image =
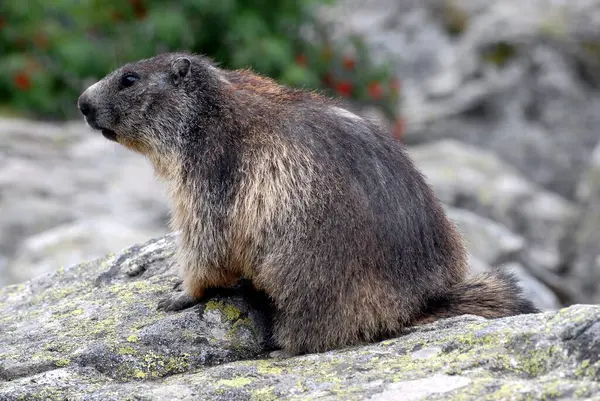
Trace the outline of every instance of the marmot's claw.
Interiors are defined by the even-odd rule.
[[[189,308],[199,303],[199,300],[186,293],[179,293],[164,298],[158,302],[157,310],[172,311],[178,311]]]

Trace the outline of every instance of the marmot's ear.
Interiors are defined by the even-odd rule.
[[[187,57],[181,57],[174,60],[171,66],[175,85],[179,85],[189,74],[191,69],[191,62]]]

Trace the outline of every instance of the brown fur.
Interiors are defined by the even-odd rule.
[[[506,272],[496,272],[468,280],[466,250],[456,228],[447,218],[442,207],[399,143],[375,124],[339,108],[335,102],[318,94],[289,88],[248,71],[228,71],[219,69],[203,56],[174,53],[122,66],[83,94],[78,102],[89,124],[111,139],[149,157],[158,176],[167,183],[173,208],[172,227],[179,231],[178,264],[185,291],[161,302],[162,308],[174,311],[201,301],[207,289],[231,286],[244,277],[269,296],[275,309],[274,340],[289,353],[317,352],[398,335],[404,326],[467,313],[493,318],[537,311]],[[134,72],[138,78],[133,86],[124,86],[126,75]]]

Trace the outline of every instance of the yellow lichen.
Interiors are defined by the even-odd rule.
[[[234,387],[236,388],[243,387],[253,382],[250,378],[242,377],[236,377],[238,378],[228,379],[222,379],[218,381],[217,380],[217,385],[220,386]]]
[[[55,366],[60,367],[68,366],[71,362],[70,360],[65,358],[66,359],[60,359],[55,361]]]
[[[260,360],[262,361],[258,361],[257,367],[257,371],[262,374],[277,375],[279,375],[283,373],[283,369],[280,367],[274,366],[274,364],[264,360]]]
[[[127,341],[130,342],[134,343],[138,342],[139,338],[137,335],[131,335],[127,337]]]
[[[237,320],[241,315],[241,311],[237,308],[229,304],[225,304],[222,302],[212,300],[206,303],[206,310],[209,311],[217,310],[221,312],[228,320],[233,321]]]
[[[265,387],[267,388],[258,389],[252,392],[251,397],[251,401],[274,401],[278,399],[274,392],[274,388],[272,387]]]

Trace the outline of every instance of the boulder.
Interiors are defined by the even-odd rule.
[[[86,370],[91,369],[112,380],[150,379],[211,364],[256,356],[261,350],[258,317],[238,295],[222,299],[217,295],[199,307],[172,314],[157,311],[157,304],[160,298],[169,294],[177,280],[172,267],[176,236],[168,235],[92,261],[62,268],[27,282],[0,289],[0,313],[2,325],[0,348],[0,378],[6,381],[43,374],[61,368],[77,367]]]
[[[450,206],[463,208],[502,224],[511,231],[525,239],[528,244],[523,254],[528,266],[556,272],[562,264],[561,245],[568,232],[569,223],[577,216],[578,210],[574,203],[533,183],[493,153],[482,148],[448,139],[428,144],[409,147],[409,153],[417,166],[423,173],[441,201]]]
[[[321,20],[329,25],[336,38],[358,35],[364,39],[373,59],[383,62],[391,61],[402,84],[402,99],[401,112],[407,123],[404,140],[411,144],[454,138],[492,150],[532,181],[573,201],[578,180],[587,167],[594,146],[598,141],[597,128],[600,124],[600,73],[600,28],[596,21],[600,18],[600,0],[578,1],[534,0],[525,2],[518,0],[341,0],[320,10]]]
[[[462,235],[466,245],[470,253],[482,261],[490,265],[495,265],[511,261],[519,260],[525,248],[526,242],[524,238],[515,234],[501,224],[487,218],[478,215],[468,210],[448,207],[446,210],[448,217],[456,224],[459,231]]]
[[[166,233],[169,210],[164,189],[154,176],[151,166],[144,158],[120,146],[108,142],[100,135],[91,131],[83,122],[42,123],[18,119],[0,119],[0,209],[2,213],[0,220],[0,258],[8,259],[5,267],[0,261],[0,286],[31,278],[39,272],[29,263],[23,264],[23,252],[28,252],[30,246],[22,242],[37,242],[39,234],[44,237],[53,236],[65,226],[79,227],[76,231],[82,234],[81,238],[74,238],[73,246],[62,240],[60,251],[56,255],[47,248],[44,257],[55,268],[63,264],[67,252],[82,256],[77,261],[93,258]],[[110,249],[99,239],[92,245],[94,230],[84,233],[82,227],[94,228],[96,219],[108,220],[106,224],[119,224],[128,228],[123,235],[110,240]],[[75,244],[80,241],[91,244],[84,247]],[[21,260],[17,263],[10,263],[16,258]]]
[[[252,292],[233,289],[227,294],[215,293],[194,307],[178,312],[156,311],[157,301],[172,291],[177,280],[172,271],[175,235],[166,235],[92,261],[70,266],[25,282],[0,289],[0,399],[113,400],[284,400],[303,399],[326,400],[419,400],[586,399],[599,396],[600,342],[600,306],[579,305],[556,311],[491,320],[473,316],[462,316],[408,329],[398,337],[379,342],[322,353],[287,358],[269,354],[265,342],[268,325],[260,303]]]
[[[124,248],[123,244],[132,244],[145,239],[150,239],[150,235],[139,230],[135,230],[114,220],[114,216],[111,215],[79,220],[58,226],[27,238],[20,244],[13,258],[7,268],[7,272],[12,275],[11,281],[23,282],[31,278],[53,272],[59,267],[72,265],[88,259],[95,259],[107,254]]]
[[[526,242],[522,237],[515,234],[502,225],[492,220],[483,217],[464,209],[446,207],[446,211],[449,217],[457,226],[464,238],[470,258],[470,274],[475,275],[487,271],[493,266],[499,266],[514,273],[519,280],[519,284],[527,295],[540,310],[556,310],[562,306],[560,301],[553,292],[522,265],[523,254],[525,250]]]
[[[587,302],[600,303],[600,289],[598,285],[600,281],[600,145],[596,147],[590,167],[582,180],[578,189],[578,201],[582,210],[580,218],[573,224],[575,240],[571,248],[564,249],[566,253],[572,256],[572,273],[569,277],[574,284],[575,289],[574,296],[577,302]]]

